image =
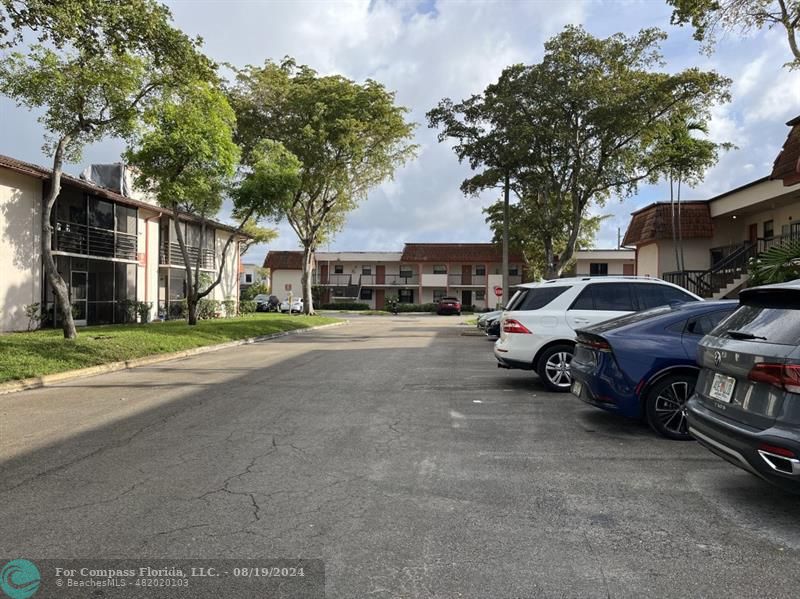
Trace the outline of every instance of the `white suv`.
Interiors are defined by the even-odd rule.
[[[570,389],[571,379],[569,368],[574,348],[575,330],[633,312],[673,302],[697,301],[701,298],[673,284],[655,278],[627,276],[605,276],[567,278],[520,285],[502,316],[500,338],[495,342],[494,353],[499,367],[534,370],[549,390],[566,392]]]

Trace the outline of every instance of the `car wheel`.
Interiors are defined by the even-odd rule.
[[[538,375],[546,387],[551,391],[564,392],[568,392],[571,386],[572,380],[570,372],[570,364],[573,356],[574,348],[570,345],[565,344],[553,346],[547,349],[540,357],[537,370]]]
[[[653,430],[664,437],[676,440],[691,440],[686,417],[686,403],[693,392],[696,381],[696,376],[685,374],[678,374],[665,377],[656,383],[648,392],[645,398],[645,413],[647,421]]]

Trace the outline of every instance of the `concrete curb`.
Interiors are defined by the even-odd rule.
[[[166,354],[158,354],[124,361],[108,363],[90,367],[2,383],[0,383],[0,396],[21,391],[41,388],[51,384],[66,381],[73,379],[120,371],[159,363],[206,353],[275,339],[288,336],[292,336],[348,324],[347,319],[339,322],[259,336],[241,339],[213,345],[199,347]]]

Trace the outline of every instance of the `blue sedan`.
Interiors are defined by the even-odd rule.
[[[692,394],[699,370],[696,364],[697,345],[701,338],[736,309],[737,301],[694,302],[663,306],[617,318],[577,331],[576,349],[570,367],[573,382],[572,393],[591,405],[632,418],[645,419],[656,432],[671,439],[689,440],[685,414],[685,403]]]

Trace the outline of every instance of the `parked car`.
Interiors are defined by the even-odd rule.
[[[645,419],[656,432],[670,439],[690,440],[685,416],[686,402],[692,394],[699,370],[696,364],[697,346],[702,337],[733,313],[737,306],[736,300],[672,303],[671,304],[619,317],[591,327],[577,330],[575,353],[570,366],[573,394],[588,404],[632,418]]]
[[[487,336],[494,337],[499,337],[500,333],[500,327],[501,315],[498,315],[493,318],[487,322],[485,330]]]
[[[259,294],[254,296],[253,300],[256,304],[256,312],[264,312],[277,311],[280,301],[275,295],[269,296],[265,294]]]
[[[574,277],[520,285],[518,291],[503,314],[500,325],[500,337],[495,344],[494,353],[500,367],[534,370],[547,388],[554,391],[567,392],[571,387],[570,365],[574,349],[575,330],[630,313],[674,302],[699,301],[701,298],[675,285],[648,277],[605,276],[601,277]]]
[[[687,415],[690,434],[708,449],[731,463],[789,491],[800,493],[800,346],[800,279],[792,282],[746,289],[739,294],[740,308],[699,342],[698,363],[702,368],[693,395],[688,403]]]
[[[448,314],[454,314],[461,315],[462,306],[460,301],[456,298],[452,297],[444,297],[439,300],[437,308],[437,314],[441,315]]]
[[[478,316],[476,323],[477,327],[485,331],[490,321],[497,320],[502,314],[502,310],[497,310],[493,311],[487,312]]]
[[[293,298],[290,305],[289,299],[284,300],[280,305],[280,311],[283,313],[290,313],[295,312],[299,313],[303,312],[304,307],[303,302],[303,298]]]

